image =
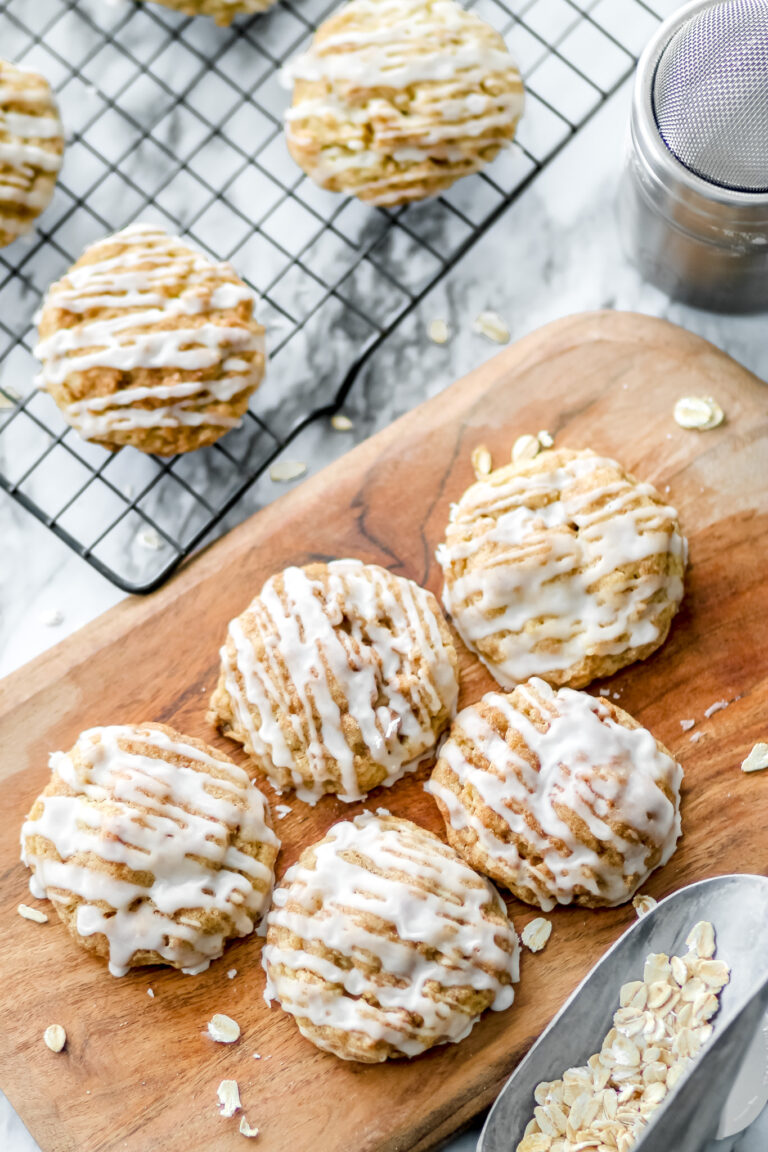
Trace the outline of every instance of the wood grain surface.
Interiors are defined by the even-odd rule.
[[[211,731],[204,716],[225,628],[271,573],[289,564],[350,555],[380,563],[439,592],[440,574],[434,558],[450,505],[473,478],[469,453],[484,442],[502,463],[519,433],[549,429],[559,446],[590,447],[613,456],[637,476],[654,482],[678,509],[691,547],[685,599],[668,641],[653,658],[612,678],[610,690],[674,752],[684,765],[683,840],[674,858],[644,889],[658,897],[694,880],[729,871],[768,872],[768,774],[743,775],[739,766],[755,741],[768,739],[768,447],[768,387],[702,340],[663,322],[630,314],[598,313],[564,319],[532,334],[237,528],[148,598],[128,600],[0,684],[0,723],[3,818],[0,836],[0,910],[3,1036],[0,1052],[0,1083],[45,1152],[202,1152],[244,1149],[237,1121],[219,1116],[215,1092],[222,1077],[238,1080],[245,1114],[262,1132],[254,1146],[264,1152],[419,1152],[432,1148],[489,1104],[507,1075],[583,975],[635,916],[631,906],[607,911],[560,910],[551,915],[554,931],[543,954],[524,954],[517,1001],[506,1013],[489,1013],[466,1040],[411,1061],[360,1067],[319,1052],[300,1036],[291,1018],[264,1003],[259,939],[241,940],[199,978],[155,968],[114,980],[101,963],[76,947],[56,919],[41,927],[16,915],[18,901],[32,902],[17,851],[20,822],[48,776],[47,754],[72,746],[79,731],[92,725],[159,720],[212,742],[243,763],[239,748]],[[283,839],[279,873],[335,821],[361,809],[327,798],[314,809],[285,796],[293,811],[276,825]],[[426,769],[367,800],[440,831],[436,807],[422,789]],[[725,425],[707,434],[681,430],[672,419],[674,400],[686,394],[713,394],[728,415]],[[217,1045],[201,1033],[213,1012],[227,1012],[241,1023],[242,1039],[234,1046]],[[492,686],[488,675],[467,652],[462,653],[462,705]],[[69,1040],[64,1054],[45,1049],[41,1033],[53,1022],[64,1024]],[[518,932],[537,912],[513,900],[510,907]],[[731,703],[705,719],[705,709],[720,699]],[[693,717],[698,743],[679,723]]]

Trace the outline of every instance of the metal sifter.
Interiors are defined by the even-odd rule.
[[[629,151],[623,175],[619,211],[627,251],[646,278],[675,297],[705,309],[738,312],[768,310],[768,0],[692,0],[666,21],[646,48],[638,64],[631,111]]]

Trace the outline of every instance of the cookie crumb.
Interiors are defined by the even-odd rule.
[[[237,1081],[229,1079],[222,1080],[217,1090],[217,1094],[220,1104],[220,1113],[223,1117],[230,1118],[241,1108],[241,1104],[238,1085]]]
[[[553,448],[555,442],[553,437],[550,432],[543,430],[537,433],[537,438],[541,447],[545,449]]]
[[[240,1133],[246,1137],[251,1138],[257,1137],[259,1133],[258,1127],[252,1127],[249,1123],[244,1115],[241,1118],[239,1128]]]
[[[235,978],[237,974],[237,968],[232,968],[227,971],[227,976],[230,980]]]
[[[207,1034],[215,1041],[221,1043],[232,1043],[238,1040],[240,1036],[240,1028],[236,1021],[224,1014],[215,1014],[207,1025]]]
[[[299,478],[307,472],[307,466],[305,462],[285,460],[272,465],[269,471],[270,479],[275,482],[287,482]]]
[[[485,336],[492,341],[499,344],[507,344],[510,339],[510,332],[504,321],[495,311],[484,311],[479,313],[474,322],[473,327],[476,332]]]
[[[768,769],[768,743],[759,742],[755,744],[750,753],[742,763],[741,770],[746,773],[754,772]]]
[[[53,1024],[46,1028],[43,1038],[46,1045],[52,1052],[59,1053],[64,1049],[67,1039],[65,1030],[60,1024]]]
[[[428,323],[427,332],[430,340],[437,344],[445,344],[449,339],[451,334],[447,322],[441,318],[435,318]]]
[[[529,922],[524,928],[521,934],[521,940],[524,946],[534,953],[541,951],[545,946],[548,941],[552,931],[552,927],[551,922],[542,917],[537,917]]]
[[[710,430],[722,424],[724,417],[723,411],[717,402],[711,397],[688,396],[680,399],[676,402],[674,409],[674,418],[677,424],[684,429],[701,431]]]
[[[350,418],[342,413],[336,413],[331,417],[330,424],[334,430],[342,432],[347,432],[354,429],[354,425]]]
[[[49,918],[45,913],[37,909],[22,903],[17,906],[17,911],[19,915],[26,919],[39,924],[47,923]]]

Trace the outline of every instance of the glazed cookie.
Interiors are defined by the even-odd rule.
[[[83,732],[71,752],[51,755],[52,779],[36,801],[22,829],[22,860],[31,870],[30,889],[37,898],[49,898],[69,932],[82,947],[108,960],[111,974],[121,977],[132,967],[163,963],[196,975],[222,954],[226,941],[250,934],[269,904],[279,843],[272,829],[267,802],[242,769],[206,744],[159,724],[96,728]]]
[[[465,175],[478,171],[512,140],[523,109],[523,84],[500,34],[473,13],[465,10],[452,0],[352,0],[337,10],[318,30],[309,51],[288,64],[285,77],[294,84],[292,108],[286,114],[287,145],[294,159],[317,184],[330,190],[353,194],[374,205],[395,205],[435,195]]]
[[[543,452],[494,471],[470,487],[452,508],[445,540],[436,553],[444,575],[443,601],[460,635],[503,687],[511,687],[537,674],[555,685],[581,686],[652,654],[664,641],[681,600],[687,552],[675,509],[665,505],[652,485],[636,481],[614,461],[587,451],[561,449]]]
[[[558,903],[591,907],[617,905],[629,900],[653,870],[669,861],[681,832],[680,807],[681,768],[664,747],[633,718],[607,700],[563,687],[556,691],[536,677],[507,695],[492,692],[457,715],[428,785],[446,822],[448,840],[472,866],[496,880],[519,898],[548,912]]]
[[[155,2],[189,16],[210,16],[218,25],[228,25],[236,17],[242,15],[249,15],[266,11],[276,0],[153,0]]]
[[[278,790],[294,788],[300,799],[313,803],[325,793],[337,793],[343,801],[355,801],[377,785],[391,785],[429,754],[454,713],[458,694],[457,655],[434,596],[413,582],[375,566],[348,559],[291,568],[269,579],[245,612],[231,622],[221,654],[221,670],[208,718],[229,736],[243,744],[247,753]]]
[[[37,217],[44,211],[52,198],[64,150],[64,137],[57,107],[47,80],[43,76],[23,70],[8,62],[0,60],[0,246],[4,246],[31,230]]]
[[[39,319],[39,342],[34,352],[42,362],[41,382],[59,406],[66,420],[85,438],[112,449],[127,445],[165,457],[211,444],[239,422],[265,370],[264,329],[253,317],[254,295],[228,264],[214,263],[186,242],[150,225],[136,224],[91,246],[65,276],[48,290]]]
[[[305,850],[278,887],[268,919],[267,943],[262,954],[267,977],[266,1000],[276,1000],[294,1017],[302,1034],[320,1048],[344,1059],[372,1063],[402,1056],[412,1057],[435,1045],[463,1040],[486,1009],[505,1010],[514,1000],[513,982],[518,981],[518,941],[498,893],[488,881],[474,873],[452,849],[419,826],[381,810],[334,825],[322,841]]]

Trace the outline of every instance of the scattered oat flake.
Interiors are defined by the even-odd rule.
[[[709,718],[718,711],[726,709],[729,705],[729,701],[724,699],[715,702],[704,711],[705,718]]]
[[[285,460],[272,465],[269,472],[270,479],[275,482],[287,482],[299,478],[307,472],[307,466],[305,462]]]
[[[251,1126],[243,1114],[240,1121],[239,1130],[241,1134],[249,1138],[257,1137],[259,1133],[258,1127]]]
[[[147,989],[147,993],[149,997],[154,999],[155,995],[154,991],[151,987]]]
[[[693,728],[696,722],[695,719],[683,719],[679,722],[683,731],[686,732]]]
[[[20,394],[15,389],[5,384],[0,392],[0,409],[8,409],[13,407],[21,398]]]
[[[537,917],[528,923],[524,928],[521,935],[522,943],[532,952],[539,952],[544,948],[551,934],[552,928],[551,922],[542,917]]]
[[[217,1094],[220,1104],[220,1114],[227,1118],[232,1117],[241,1107],[239,1091],[237,1081],[229,1079],[222,1080],[217,1090]]]
[[[430,340],[437,344],[445,344],[449,339],[451,334],[450,329],[446,321],[441,318],[435,318],[428,324],[427,332]]]
[[[537,433],[537,438],[541,447],[545,449],[553,447],[554,443],[554,438],[551,433],[545,430],[542,430]]]
[[[768,769],[768,743],[756,743],[747,757],[742,763],[741,768],[743,772],[748,773]]]
[[[504,321],[495,311],[483,311],[476,318],[473,325],[475,331],[493,341],[500,344],[507,344],[510,339],[510,332]]]
[[[224,1014],[215,1014],[212,1018],[207,1027],[208,1034],[214,1041],[222,1043],[234,1043],[240,1036],[240,1028],[236,1021]]]
[[[230,979],[234,979],[237,974],[237,968],[233,968],[227,971],[227,977]]]
[[[538,455],[541,446],[537,437],[529,434],[524,434],[517,438],[512,448],[511,458],[513,462],[532,459]]]
[[[149,550],[159,550],[164,547],[164,543],[156,530],[150,527],[139,532],[137,538],[140,545]]]
[[[646,895],[638,895],[633,898],[632,903],[639,919],[649,913],[657,906],[657,902],[653,897]]]
[[[680,399],[676,402],[674,409],[674,419],[679,426],[685,429],[704,431],[713,429],[721,424],[724,419],[723,411],[717,402],[711,397],[688,396]]]
[[[275,804],[275,812],[277,813],[278,819],[284,819],[292,810],[291,806],[284,804]]]
[[[492,470],[492,457],[490,452],[485,445],[478,445],[474,449],[471,455],[471,462],[474,470],[477,477],[487,476]]]
[[[54,627],[58,626],[63,622],[64,616],[58,609],[49,609],[40,613],[39,618],[41,624],[50,627]]]
[[[54,1024],[47,1027],[44,1033],[44,1041],[47,1047],[52,1051],[58,1053],[62,1051],[65,1046],[67,1039],[65,1029],[60,1025]]]
[[[354,429],[354,425],[351,419],[342,413],[337,413],[332,416],[330,421],[331,425],[336,431],[345,432],[350,431]]]
[[[37,909],[22,903],[17,906],[17,913],[24,918],[39,924],[48,923],[48,917],[45,913]]]

